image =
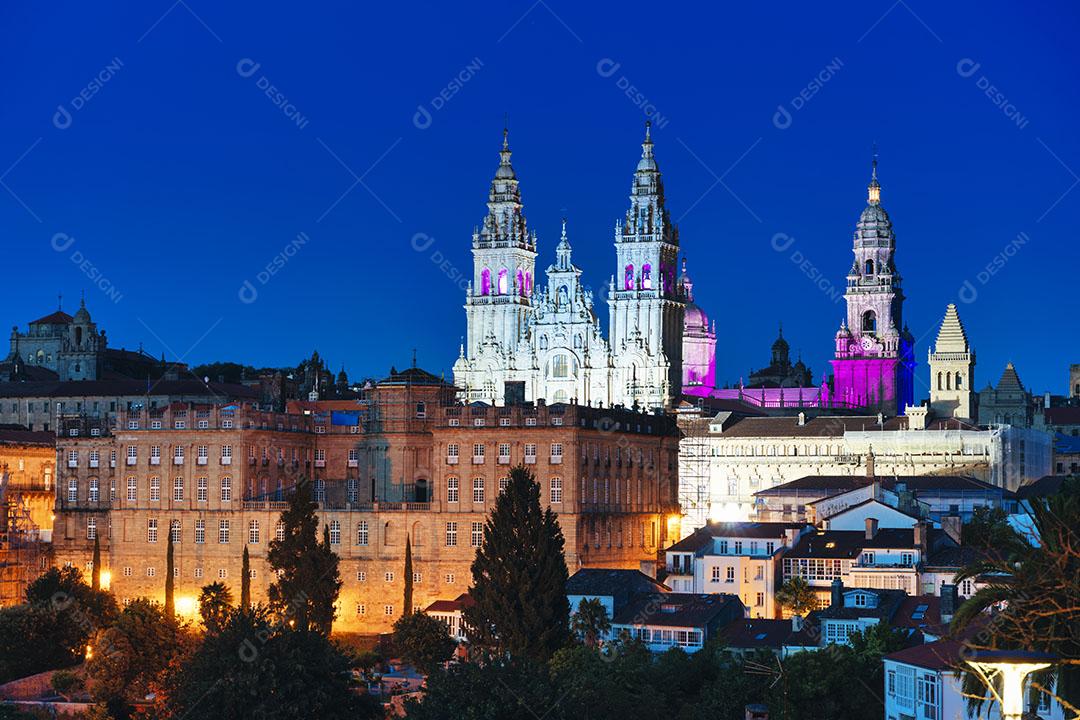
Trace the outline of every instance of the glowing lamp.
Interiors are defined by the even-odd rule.
[[[1000,650],[973,651],[966,661],[984,681],[998,701],[1001,708],[1002,720],[1021,720],[1024,712],[1024,681],[1030,673],[1050,667],[1056,658],[1048,654],[1035,652]],[[1000,697],[994,683],[1000,676]]]
[[[102,570],[100,574],[100,585],[101,589],[105,590],[109,590],[111,585],[111,572],[107,570]]]
[[[198,603],[196,598],[192,596],[180,596],[175,599],[175,609],[178,614],[187,617],[194,617],[198,611]]]

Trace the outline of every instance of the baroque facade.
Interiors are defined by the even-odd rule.
[[[466,294],[467,336],[454,367],[455,380],[466,400],[502,404],[505,400],[563,402],[610,406],[671,407],[680,397],[684,378],[683,357],[687,290],[676,274],[679,246],[678,232],[666,209],[663,186],[648,126],[634,177],[628,212],[615,226],[616,272],[608,283],[609,339],[605,339],[591,295],[580,284],[581,271],[573,265],[565,224],[545,286],[536,283],[537,234],[528,228],[505,129],[498,167],[489,192],[487,217],[473,235],[474,275]],[[698,358],[705,344],[715,348],[715,332],[695,326],[691,342],[698,365],[715,363]],[[696,325],[707,323],[702,312]]]
[[[387,632],[403,611],[405,537],[411,540],[415,602],[418,607],[468,591],[476,548],[483,539],[483,525],[514,465],[525,464],[538,478],[542,503],[557,513],[566,541],[566,561],[571,570],[587,566],[635,568],[656,561],[663,549],[678,537],[677,474],[678,430],[671,418],[633,411],[569,405],[462,406],[455,401],[456,388],[415,367],[378,381],[360,400],[301,403],[290,413],[263,413],[244,405],[218,406],[177,403],[164,408],[120,413],[114,422],[104,419],[68,420],[57,439],[60,462],[53,537],[55,562],[88,569],[95,536],[101,539],[103,569],[113,592],[122,600],[143,596],[158,600],[163,596],[168,534],[174,537],[177,608],[193,614],[200,587],[214,580],[238,588],[243,547],[249,546],[254,601],[263,601],[274,576],[265,556],[291,488],[299,481],[312,481],[321,525],[327,526],[343,579],[336,628],[361,632]]]

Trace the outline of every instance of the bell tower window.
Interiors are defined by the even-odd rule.
[[[867,259],[865,262],[864,275],[874,275],[874,261],[871,259]]]
[[[507,294],[508,271],[505,267],[499,271],[497,283],[497,295],[503,295]]]
[[[862,317],[862,331],[872,333],[876,332],[876,316],[872,310],[867,310]]]
[[[481,272],[481,295],[487,296],[491,294],[491,273],[490,269],[485,267]]]
[[[634,268],[633,264],[627,264],[624,273],[624,290],[632,290],[634,286]]]
[[[642,287],[645,289],[652,289],[651,272],[651,265],[647,263],[642,266],[641,272],[642,280]]]

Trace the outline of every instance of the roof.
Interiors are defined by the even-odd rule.
[[[919,494],[933,494],[937,492],[964,491],[979,491],[1004,494],[1006,490],[969,476],[957,475],[879,476],[871,479],[863,475],[815,475],[804,477],[756,492],[754,496],[783,496],[795,493],[800,494],[821,493],[819,500],[838,494],[865,487],[877,480],[883,488],[897,491],[897,484],[902,484],[903,488]]]
[[[30,325],[39,324],[69,324],[73,321],[73,317],[61,310],[57,310],[57,311],[31,322]]]
[[[734,612],[741,617],[744,611],[741,601],[733,594],[721,594],[652,593],[636,595],[620,609],[616,610],[612,620],[613,624],[638,626],[643,625],[699,628],[709,626],[725,612]]]
[[[33,431],[6,427],[0,430],[0,444],[23,445],[28,445],[54,448],[56,444],[56,436],[54,432],[38,431]]]
[[[436,612],[456,612],[475,605],[475,600],[467,593],[463,593],[453,600],[437,600],[428,605],[423,612],[429,613]]]
[[[1076,454],[1080,453],[1080,436],[1066,435],[1062,433],[1055,433],[1054,442],[1054,452],[1061,454]]]
[[[1008,392],[1024,393],[1024,389],[1013,364],[1009,361],[995,389],[999,393],[1003,391]]]
[[[726,647],[739,648],[767,648],[778,649],[784,646],[793,633],[792,620],[764,619],[752,619],[740,618],[727,625],[722,632]]]
[[[391,366],[390,374],[378,382],[379,385],[418,385],[451,386],[445,380],[417,367],[413,367],[400,371]]]
[[[957,312],[956,306],[950,303],[947,307],[945,315],[939,330],[934,349],[935,353],[965,353],[969,351],[968,340],[962,323]]]
[[[811,532],[803,535],[791,550],[786,553],[786,557],[818,557],[840,559],[854,559],[866,548],[876,549],[887,548],[914,548],[914,528],[880,528],[872,539],[866,539],[864,530],[830,530]],[[934,541],[942,535],[942,531],[928,528],[928,545],[934,547]]]
[[[1044,415],[1045,420],[1048,425],[1080,425],[1080,406],[1066,406],[1064,407],[1057,407],[1045,408]]]
[[[1035,481],[1020,486],[1016,492],[1017,497],[1021,499],[1029,499],[1037,497],[1044,497],[1056,494],[1060,491],[1061,484],[1067,479],[1067,476],[1061,475],[1047,475]]]
[[[894,627],[902,627],[922,630],[929,627],[940,625],[941,621],[940,610],[941,597],[933,595],[907,596],[901,603],[892,619],[890,624]]]
[[[886,418],[882,426],[878,425],[877,415],[839,416],[824,415],[807,418],[801,426],[798,417],[746,417],[734,423],[731,428],[723,432],[723,437],[842,437],[845,432],[863,430],[903,430],[907,428],[907,417]]]
[[[843,592],[847,593],[858,591],[878,596],[878,605],[872,608],[864,607],[830,607],[819,611],[818,617],[824,620],[854,619],[872,617],[876,617],[891,624],[900,607],[908,597],[905,591],[890,589],[876,589],[852,587],[844,587]]]
[[[872,504],[876,504],[881,506],[887,510],[910,518],[916,521],[920,520],[920,517],[897,507],[892,506],[876,498],[868,498],[860,502],[840,509],[827,518],[832,519],[861,507]]]
[[[84,380],[31,382],[14,382],[0,383],[0,398],[27,397],[108,397],[114,396],[213,395],[225,398],[256,398],[260,395],[257,390],[241,384],[211,382],[207,384],[197,378],[151,381],[132,379]]]
[[[957,546],[948,544],[930,552],[923,564],[925,569],[936,568],[962,568],[987,558],[986,552],[978,548],[970,546]]]
[[[643,593],[650,594],[668,592],[668,587],[637,570],[594,568],[581,568],[567,580],[566,589],[567,595],[601,595],[610,596],[620,599],[626,599],[632,594]]]
[[[961,666],[960,657],[965,645],[958,640],[945,639],[930,643],[918,645],[885,655],[883,659],[937,671],[954,669]]]

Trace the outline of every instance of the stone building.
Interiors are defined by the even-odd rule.
[[[927,351],[930,371],[930,410],[936,417],[954,417],[973,421],[976,416],[975,403],[976,395],[973,388],[975,361],[975,354],[968,342],[965,331],[954,304],[948,304],[933,351]]]
[[[0,428],[0,607],[22,602],[26,585],[46,567],[53,523],[56,469],[55,439],[52,433]]]
[[[1033,427],[1035,415],[1035,401],[1030,393],[1024,387],[1012,362],[1008,362],[996,387],[989,384],[979,393],[978,412],[978,420],[981,425],[1006,424],[1022,427]]]
[[[706,312],[693,301],[693,283],[686,271],[686,261],[684,257],[680,283],[685,292],[686,304],[684,324],[682,356],[683,360],[683,372],[682,387],[685,394],[693,388],[714,389],[716,382],[716,337],[715,320],[711,324]]]
[[[192,613],[200,586],[219,580],[238,589],[242,548],[246,543],[252,556],[252,597],[263,599],[273,578],[264,558],[289,490],[303,478],[311,481],[320,516],[341,559],[342,588],[336,628],[362,632],[386,631],[402,612],[404,552],[407,536],[412,544],[415,604],[420,607],[469,589],[470,566],[483,533],[483,523],[514,465],[523,463],[537,475],[543,503],[557,512],[565,536],[567,566],[635,567],[656,561],[665,546],[678,537],[677,474],[678,431],[672,419],[652,414],[570,405],[461,406],[452,401],[458,389],[417,368],[392,374],[364,393],[360,402],[298,403],[294,413],[262,413],[243,406],[176,404],[151,411],[121,413],[114,425],[98,421],[66,424],[57,442],[61,468],[54,535],[55,562],[87,567],[95,534],[100,536],[111,587],[120,599],[163,596],[167,531],[174,534],[177,608]]]

